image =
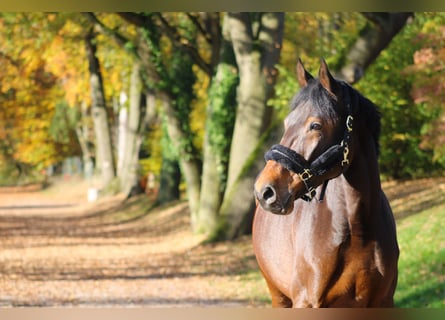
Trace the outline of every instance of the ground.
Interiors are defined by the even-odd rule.
[[[9,192],[0,194],[0,306],[198,306],[260,306],[268,303],[257,297],[266,294],[265,286],[259,281],[249,281],[249,277],[258,277],[256,264],[251,248],[249,236],[241,239],[234,246],[230,242],[213,245],[200,245],[204,238],[190,233],[188,208],[186,202],[179,202],[168,207],[150,210],[150,201],[139,198],[124,202],[121,197],[107,197],[92,204],[88,204],[84,184],[69,180],[57,184],[42,192]]]
[[[0,307],[19,306],[147,306],[160,307],[183,306],[244,306],[257,307],[270,305],[266,286],[259,273],[252,250],[249,235],[236,241],[202,245],[203,238],[190,233],[188,208],[186,202],[179,202],[163,208],[151,208],[150,199],[140,197],[126,201],[118,196],[103,198],[93,203],[88,203],[86,193],[87,183],[72,178],[59,181],[43,191],[31,191],[4,190],[0,195]],[[438,178],[403,182],[386,182],[384,188],[391,202],[396,218],[401,219],[445,201],[445,178]]]

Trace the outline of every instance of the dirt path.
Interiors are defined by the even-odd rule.
[[[248,280],[257,269],[248,236],[235,244],[225,243],[215,245],[197,246],[203,239],[189,233],[188,209],[185,203],[179,203],[167,209],[147,212],[148,202],[141,199],[123,204],[119,197],[104,199],[92,205],[87,203],[85,192],[79,187],[75,188],[69,181],[58,185],[45,192],[35,193],[0,194],[0,306],[153,306],[157,307],[186,306],[258,306],[266,304],[260,299],[266,290],[263,283],[254,274],[252,281]]]
[[[160,307],[183,306],[268,306],[268,296],[266,286],[259,273],[252,251],[249,237],[215,245],[199,245],[203,238],[192,235],[189,230],[189,215],[186,203],[180,203],[164,209],[148,210],[151,202],[141,198],[124,203],[120,197],[107,198],[90,205],[86,201],[86,185],[77,181],[62,181],[42,192],[10,193],[0,193],[0,307],[19,306],[147,306]],[[384,184],[384,188],[391,202],[395,214],[399,219],[423,209],[445,202],[445,178],[403,182],[389,182]]]

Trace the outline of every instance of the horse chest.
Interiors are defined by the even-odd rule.
[[[328,275],[333,273],[338,259],[338,249],[341,244],[339,232],[332,224],[330,214],[319,218],[309,211],[285,216],[270,215],[259,209],[255,218],[254,229],[254,247],[260,267],[267,278],[272,279],[273,285],[288,296],[292,296],[297,289],[302,293],[306,292],[302,288],[314,287],[312,284],[315,279],[319,280],[319,287],[321,292],[328,281]],[[300,211],[297,206],[296,211]],[[323,277],[327,279],[321,281]]]
[[[317,222],[314,217],[309,217],[301,220],[294,233],[294,239],[293,243],[295,255],[293,263],[294,275],[292,281],[293,289],[292,287],[293,295],[300,293],[315,297],[321,296],[329,284],[331,278],[338,268],[339,264],[338,262],[342,260],[342,253],[340,249],[347,235],[335,230],[331,221],[331,216],[328,216],[321,220],[319,216]]]

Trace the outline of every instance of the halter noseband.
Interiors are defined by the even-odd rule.
[[[331,169],[340,162],[343,169],[349,164],[349,143],[351,138],[351,134],[353,130],[352,124],[353,122],[352,109],[350,105],[350,95],[345,95],[346,108],[348,113],[346,120],[346,126],[344,136],[340,143],[332,146],[311,162],[309,162],[301,155],[291,149],[279,144],[274,145],[265,153],[265,161],[272,160],[277,162],[287,169],[297,174],[306,187],[307,193],[300,198],[306,201],[310,201],[315,197],[316,193],[315,187],[311,182],[311,178],[315,176],[321,176]],[[319,201],[323,200],[324,194],[327,186],[328,180],[323,183],[323,186]]]

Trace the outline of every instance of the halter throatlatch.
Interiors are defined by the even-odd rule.
[[[303,182],[308,192],[300,198],[306,201],[310,201],[315,197],[316,193],[315,187],[312,183],[311,179],[315,176],[321,176],[331,169],[336,165],[340,163],[343,168],[349,165],[349,143],[351,138],[353,119],[350,105],[349,96],[347,96],[347,101],[346,106],[348,113],[346,120],[346,127],[344,136],[340,143],[332,146],[311,162],[310,163],[301,155],[291,149],[279,144],[274,145],[265,153],[265,161],[272,160],[277,162],[290,171],[296,173]],[[323,200],[324,194],[327,186],[328,180],[324,181],[319,201]]]

